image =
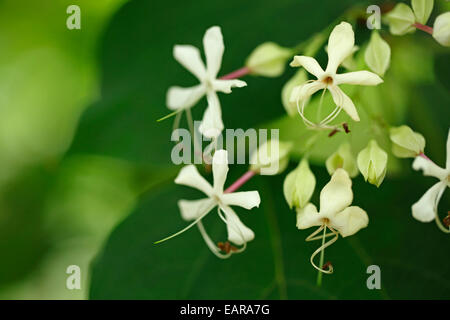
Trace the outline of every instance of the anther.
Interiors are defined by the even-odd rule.
[[[446,227],[450,227],[450,212],[449,210],[447,217],[446,216],[443,220],[443,222]]]
[[[235,252],[238,251],[238,248],[232,245],[227,241],[225,242],[219,242],[217,245],[217,246],[219,249],[227,254],[231,252]]]
[[[338,131],[337,129],[333,129],[328,135],[328,137],[331,137],[335,135]]]
[[[322,267],[322,270],[328,271],[332,269],[332,265],[330,261],[326,262]]]
[[[347,123],[345,121],[342,125],[344,129],[345,133],[347,133],[347,134],[351,132],[349,128]]]

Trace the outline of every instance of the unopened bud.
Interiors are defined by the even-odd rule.
[[[386,174],[388,156],[386,152],[381,148],[380,148],[375,140],[371,140],[365,149],[362,150],[358,155],[357,160],[357,164],[360,171],[364,177],[366,181],[370,183],[379,187],[384,179]]]
[[[250,159],[251,166],[249,170],[258,172],[262,175],[275,175],[285,170],[288,164],[289,160],[289,154],[292,147],[292,143],[284,142],[277,140],[270,140],[260,146],[252,155]]]
[[[326,167],[329,174],[332,175],[338,168],[342,168],[347,171],[350,177],[354,177],[358,174],[358,170],[356,164],[355,158],[352,153],[350,145],[348,143],[344,143],[340,145],[337,151],[330,156],[326,161]]]
[[[400,158],[416,157],[418,154],[423,153],[425,146],[425,138],[420,134],[413,131],[410,127],[405,125],[398,127],[394,127],[390,129],[390,137],[392,144],[392,153],[396,156]]]
[[[287,202],[290,208],[296,207],[303,208],[309,201],[313,193],[315,188],[316,180],[314,175],[309,167],[308,161],[304,158],[300,163],[298,167],[287,175],[284,182],[283,189],[284,195]]]
[[[284,72],[287,60],[291,58],[293,54],[292,50],[287,48],[282,47],[277,44],[273,42],[265,42],[254,49],[248,58],[245,64],[251,71],[251,74],[256,75],[270,77],[275,77],[280,76]]]

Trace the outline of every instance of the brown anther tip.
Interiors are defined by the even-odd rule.
[[[446,216],[443,220],[443,222],[446,227],[450,227],[450,213],[449,211],[447,217]]]
[[[212,171],[212,165],[210,164],[205,164],[204,166],[206,174],[207,173],[211,173]]]
[[[350,133],[351,132],[349,128],[347,123],[343,123],[342,125],[344,129],[345,133]]]
[[[234,246],[233,246],[227,241],[225,242],[219,242],[217,245],[219,249],[227,254],[231,251],[234,252],[235,252],[239,249]]]
[[[325,263],[322,267],[323,270],[328,270],[332,268],[332,265],[330,261],[329,261]]]
[[[338,131],[337,129],[333,129],[328,135],[328,137],[331,137],[335,135]]]

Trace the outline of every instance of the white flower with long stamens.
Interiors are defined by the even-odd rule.
[[[186,165],[180,172],[175,180],[175,183],[192,187],[198,189],[207,195],[207,198],[198,200],[180,200],[178,203],[181,213],[182,218],[187,221],[193,221],[189,226],[169,237],[157,242],[158,243],[165,241],[182,233],[197,224],[200,231],[206,243],[212,252],[217,256],[221,258],[227,258],[234,252],[221,253],[219,249],[209,237],[204,228],[201,220],[217,206],[219,216],[227,226],[228,240],[233,243],[242,247],[235,252],[242,252],[246,247],[246,243],[254,239],[254,235],[253,231],[243,224],[235,212],[230,206],[238,206],[249,210],[260,205],[260,197],[258,191],[249,191],[229,193],[224,193],[224,186],[228,171],[228,155],[226,150],[219,150],[214,153],[212,164],[212,169],[214,181],[213,186],[201,176],[197,169],[194,165]]]
[[[359,71],[337,74],[337,70],[344,60],[353,53],[355,40],[352,26],[346,22],[342,22],[334,28],[330,35],[328,43],[328,64],[325,72],[314,58],[306,56],[295,56],[290,65],[294,67],[301,66],[318,79],[316,80],[311,80],[293,90],[291,100],[294,99],[297,103],[302,102],[301,109],[299,106],[299,112],[306,124],[312,127],[324,127],[333,120],[334,120],[342,109],[355,121],[360,121],[354,102],[338,87],[342,84],[363,85],[378,85],[384,81],[376,74],[368,71]],[[336,105],[336,109],[318,124],[313,123],[305,117],[303,112],[307,99],[320,89],[329,90]]]
[[[412,206],[412,214],[414,218],[422,222],[431,222],[434,218],[440,229],[446,233],[450,233],[450,229],[444,227],[441,223],[437,212],[438,204],[443,194],[447,187],[450,187],[450,129],[449,131],[447,142],[446,167],[442,168],[437,165],[428,158],[421,155],[416,157],[413,163],[413,168],[416,170],[423,170],[424,175],[436,177],[439,181],[430,188],[421,198],[421,199]]]
[[[347,172],[343,169],[337,169],[332,176],[330,181],[322,190],[320,194],[320,211],[317,210],[316,206],[310,203],[303,208],[297,209],[297,225],[298,229],[306,229],[311,227],[318,226],[319,228],[308,237],[306,241],[318,240],[334,235],[334,238],[327,242],[323,242],[322,246],[315,251],[310,259],[312,265],[318,270],[325,273],[333,273],[332,269],[327,271],[316,265],[313,260],[317,254],[337,240],[340,234],[343,237],[351,236],[368,225],[369,219],[367,214],[364,210],[357,206],[350,206],[353,200],[353,193],[351,188],[352,182]],[[324,237],[316,235],[322,231],[324,232]],[[327,229],[331,230],[331,234],[325,234]]]
[[[224,127],[222,120],[220,103],[216,92],[231,93],[231,87],[242,87],[246,86],[246,82],[239,80],[223,80],[217,79],[217,75],[220,69],[224,48],[223,38],[220,27],[215,26],[208,29],[205,34],[203,39],[203,43],[206,59],[206,67],[202,60],[199,49],[190,45],[175,45],[173,52],[174,58],[197,78],[201,84],[192,87],[186,88],[175,86],[168,89],[167,96],[167,105],[170,110],[181,110],[193,107],[205,94],[208,102],[208,106],[204,114],[199,130],[203,135],[209,138],[214,138],[220,135]]]

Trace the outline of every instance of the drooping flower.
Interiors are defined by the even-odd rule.
[[[328,64],[325,72],[314,58],[306,56],[295,56],[290,65],[294,67],[301,66],[318,79],[312,80],[298,87],[292,93],[292,98],[303,105],[299,108],[299,112],[306,124],[313,126],[318,126],[305,118],[304,113],[305,102],[316,92],[323,89],[329,89],[337,108],[318,125],[323,126],[332,121],[339,113],[343,109],[354,121],[360,121],[354,102],[338,87],[342,84],[363,85],[377,85],[384,82],[379,76],[369,71],[359,71],[337,74],[337,69],[347,57],[353,53],[354,45],[354,33],[351,25],[346,22],[342,22],[334,28],[330,35],[328,43]]]
[[[158,243],[165,241],[182,233],[195,225],[197,225],[206,243],[211,251],[217,256],[221,258],[228,258],[233,252],[232,250],[223,254],[220,249],[210,238],[206,232],[201,220],[216,207],[219,216],[227,226],[228,240],[242,248],[236,248],[235,252],[242,252],[246,247],[246,243],[254,239],[254,234],[252,230],[245,226],[231,207],[232,206],[238,206],[249,210],[260,205],[260,197],[258,191],[249,191],[229,193],[224,193],[224,186],[228,171],[228,153],[224,150],[219,150],[214,153],[212,164],[212,169],[214,181],[213,186],[201,176],[197,169],[194,165],[186,165],[180,172],[174,182],[181,185],[189,186],[199,190],[206,194],[207,198],[196,200],[180,200],[178,203],[182,218],[187,221],[193,221],[190,225],[173,235],[157,242]]]
[[[334,238],[324,244],[314,252],[310,259],[312,265],[318,270],[325,273],[332,273],[332,269],[327,271],[315,264],[314,258],[317,254],[337,240],[340,234],[343,237],[351,236],[368,225],[369,219],[367,214],[364,210],[357,206],[350,206],[353,200],[352,183],[347,172],[343,169],[337,169],[332,176],[330,181],[322,190],[320,194],[320,211],[317,210],[316,206],[310,203],[303,208],[297,208],[297,229],[305,229],[316,226],[320,227],[308,237],[306,241],[318,240],[330,236],[334,235]],[[321,231],[325,232],[323,236],[317,236]],[[331,234],[325,234],[327,229],[331,230]]]
[[[447,187],[450,187],[450,129],[449,131],[447,142],[447,148],[446,167],[442,168],[426,157],[422,155],[416,157],[413,163],[413,168],[416,170],[422,170],[424,175],[436,177],[439,181],[430,188],[421,198],[421,199],[412,206],[412,214],[414,218],[422,222],[431,222],[434,218],[440,229],[446,233],[450,233],[450,229],[443,227],[439,219],[437,210],[439,202],[443,194]]]
[[[178,45],[174,46],[173,54],[175,59],[196,77],[201,83],[192,87],[186,88],[175,86],[168,89],[167,96],[167,105],[169,109],[174,110],[187,109],[193,107],[205,94],[208,102],[208,106],[204,114],[199,130],[203,135],[209,138],[214,138],[220,135],[224,127],[222,120],[220,102],[216,92],[231,93],[231,87],[242,87],[246,86],[246,82],[239,80],[223,80],[216,78],[221,66],[224,49],[223,39],[220,27],[214,26],[206,31],[203,39],[203,43],[206,59],[206,67],[202,60],[199,49],[190,45]]]

